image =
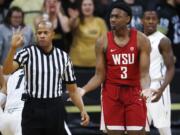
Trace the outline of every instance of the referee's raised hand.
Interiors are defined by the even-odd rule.
[[[20,30],[16,30],[18,31],[13,31],[13,37],[12,35],[11,45],[13,48],[17,48],[22,47],[24,39],[23,34]],[[20,28],[19,27],[19,29],[20,29]]]

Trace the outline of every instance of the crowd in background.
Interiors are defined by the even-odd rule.
[[[70,56],[72,60],[73,64],[76,68],[95,68],[95,47],[96,41],[101,35],[105,34],[109,29],[109,21],[107,20],[109,13],[108,9],[113,1],[119,1],[117,0],[5,0],[0,0],[0,64],[2,64],[7,54],[8,50],[10,46],[10,40],[14,31],[23,31],[24,37],[24,46],[30,45],[31,43],[37,41],[34,38],[35,28],[38,23],[40,19],[48,19],[53,23],[55,34],[53,42],[53,45],[67,52]],[[153,0],[153,2],[150,0],[119,0],[127,3],[131,6],[133,15],[131,22],[129,27],[134,27],[141,31],[143,30],[141,22],[143,11],[147,8],[152,8],[152,7],[158,11],[160,20],[159,21],[158,30],[167,35],[171,40],[174,53],[176,60],[176,68],[180,68],[180,10],[180,0]]]

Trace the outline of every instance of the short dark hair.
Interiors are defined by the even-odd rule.
[[[123,2],[115,1],[117,2],[113,2],[110,9],[110,11],[111,13],[113,9],[116,8],[120,9],[124,11],[128,14],[129,17],[130,15],[130,22],[132,18],[132,12],[131,8],[127,3]]]
[[[143,15],[144,18],[144,14],[149,11],[154,11],[159,19],[159,15],[157,11],[156,7],[146,6],[148,7],[145,7]]]

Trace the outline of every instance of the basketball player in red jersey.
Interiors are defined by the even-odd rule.
[[[131,20],[132,15],[130,7],[124,3],[115,2],[112,6],[110,14],[110,23],[112,31],[108,32],[105,36],[101,37],[97,42],[96,49],[96,71],[94,76],[90,80],[83,88],[79,88],[83,95],[87,92],[95,89],[102,84],[102,113],[103,111],[105,125],[108,135],[123,135],[125,130],[127,131],[128,135],[145,135],[144,129],[146,120],[146,107],[144,99],[140,96],[141,90],[149,88],[150,80],[149,74],[150,56],[150,43],[146,36],[142,33],[134,29],[129,29],[127,25]]]

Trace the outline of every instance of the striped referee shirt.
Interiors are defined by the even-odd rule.
[[[53,47],[53,49],[48,53],[43,52],[41,48],[36,45],[32,45],[32,46],[25,47],[25,48],[21,50],[15,55],[14,60],[19,63],[19,66],[23,66],[25,71],[26,83],[26,90],[30,97],[35,98],[55,98],[61,96],[62,90],[62,81],[66,81],[64,82],[69,84],[74,83],[76,79],[74,73],[72,63],[70,59],[66,53],[57,48]]]

